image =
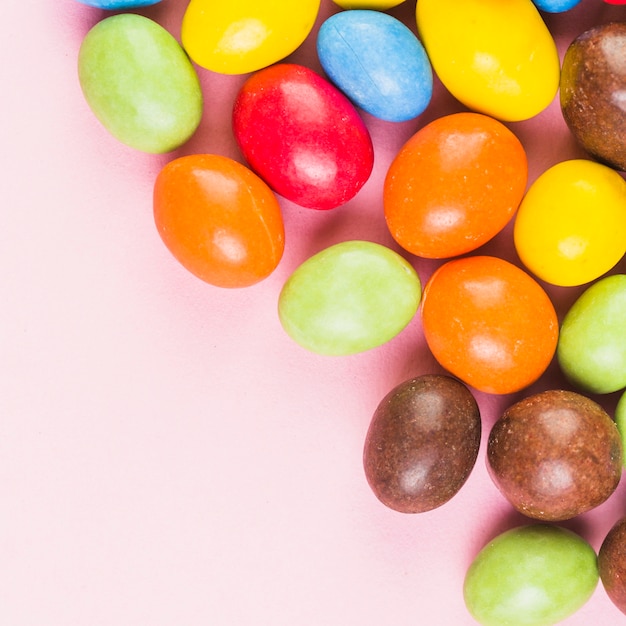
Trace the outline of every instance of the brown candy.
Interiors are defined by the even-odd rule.
[[[549,521],[565,520],[596,507],[607,499],[617,487],[622,473],[622,442],[615,423],[602,407],[587,397],[571,391],[549,390],[528,397],[508,408],[494,425],[489,436],[487,450],[487,466],[494,483],[517,510],[528,517]]]
[[[598,567],[600,578],[608,596],[618,609],[626,614],[626,518],[622,518],[611,528],[602,544],[598,554]]]
[[[463,383],[447,375],[425,375],[407,381],[394,388],[378,405],[368,431],[364,448],[364,468],[368,483],[379,500],[392,509],[405,513],[416,513],[428,511],[440,506],[452,498],[466,481],[476,462],[481,436],[481,420],[478,406],[473,395]]]
[[[563,116],[574,137],[587,152],[598,160],[618,170],[626,171],[626,22],[613,22],[591,28],[577,37],[568,47],[563,60],[560,89],[560,100]]]

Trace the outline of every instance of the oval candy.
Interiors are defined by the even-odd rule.
[[[226,2],[216,2],[212,0],[191,0],[186,8],[181,25],[181,39],[183,46],[193,61],[204,68],[225,74],[242,74],[256,71],[279,61],[293,52],[302,44],[313,28],[320,6],[320,0],[273,0],[269,3],[256,0],[230,0]]]
[[[421,312],[423,330],[426,341],[434,357],[444,368],[467,384],[485,393],[504,394],[520,391],[536,381],[545,372],[555,354],[558,337],[558,318],[554,307],[548,295],[537,281],[516,265],[497,257],[476,255],[450,260],[436,269],[427,282],[423,294]]]
[[[386,10],[405,2],[405,0],[333,0],[337,5],[345,9],[363,9]]]
[[[219,155],[197,154],[180,157],[169,162],[160,172],[155,180],[153,206],[155,223],[160,237],[173,255],[185,268],[204,281],[219,287],[245,287],[256,283],[270,275],[281,260],[284,248],[284,229],[281,211],[277,198],[265,183],[248,168],[232,159]]]
[[[235,138],[247,162],[274,190],[285,198],[301,206],[316,209],[332,209],[350,200],[363,186],[371,174],[374,157],[372,141],[368,129],[349,99],[328,81],[309,68],[295,64],[277,64],[254,74],[245,82],[236,98],[233,111],[233,130]]]
[[[519,121],[531,118],[546,108],[557,94],[560,74],[560,61],[555,41],[534,4],[529,0],[418,0],[416,10],[418,30],[435,72],[451,94],[470,109],[490,115],[504,121]]]
[[[124,10],[150,6],[161,2],[161,0],[76,0],[81,3],[93,7],[106,10]]]
[[[561,78],[560,101],[563,117],[574,138],[593,157],[621,171],[626,171],[626,72],[626,21],[599,24],[580,34],[569,46],[564,55]]]
[[[562,371],[570,382],[587,393],[602,394],[615,392],[626,388],[626,274],[613,274],[604,277],[593,283],[584,290],[565,314],[561,325],[557,353],[557,360]]]
[[[476,462],[481,438],[481,418],[476,400],[467,387],[454,378],[443,375],[424,375],[401,383],[385,396],[375,411],[366,436],[363,459],[366,478],[376,497],[389,508],[404,513],[419,513],[432,510],[448,502],[464,485]]]
[[[519,139],[502,123],[489,116],[471,112],[462,112],[440,117],[419,129],[404,145],[391,163],[384,182],[383,197],[385,219],[390,232],[398,244],[411,253],[426,258],[447,258],[460,255],[476,249],[491,239],[507,225],[522,199],[526,188],[528,167],[526,153]]]
[[[321,25],[317,39],[317,49],[320,62],[329,79],[358,106],[369,114],[387,121],[399,122],[415,118],[425,110],[432,97],[433,81],[431,66],[423,46],[410,29],[397,19],[383,12],[371,10],[340,11],[329,18]]]
[[[121,142],[134,148],[149,153],[166,153],[178,148],[190,138],[198,127],[202,116],[203,100],[198,77],[189,59],[174,37],[155,21],[137,14],[124,13],[104,18],[91,28],[82,42],[78,57],[78,69],[80,85],[88,105],[106,129]]]
[[[384,344],[402,331],[416,314],[421,295],[421,283],[414,269],[402,256],[382,245],[365,241],[349,241],[335,244],[317,253],[301,264],[289,277],[280,293],[278,308],[280,322],[289,336],[300,345],[315,353],[329,355],[347,355],[362,352]]]
[[[619,173],[607,166],[585,159],[570,159],[553,165],[536,178],[526,193],[518,209],[514,225],[514,244],[521,261],[537,277],[551,284],[564,287],[581,285],[596,279],[614,267],[626,252],[626,183]]]

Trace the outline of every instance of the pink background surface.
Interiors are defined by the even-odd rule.
[[[484,462],[486,435],[502,409],[528,393],[564,384],[554,363],[545,377],[525,393],[500,397],[477,393],[483,419],[483,441],[476,467],[460,494],[438,510],[410,517],[380,505],[367,486],[362,469],[362,448],[369,421],[379,401],[395,385],[414,375],[441,371],[425,348],[418,317],[393,341],[368,353],[344,358],[321,357],[304,351],[286,336],[277,320],[276,301],[283,282],[300,262],[325,246],[345,239],[365,238],[394,247],[382,217],[382,182],[388,165],[400,146],[427,120],[462,108],[438,85],[430,108],[417,120],[395,125],[365,117],[376,147],[376,165],[372,177],[353,202],[324,214],[283,202],[287,246],[282,262],[270,279],[245,290],[222,290],[200,282],[176,263],[159,239],[152,220],[151,189],[159,168],[176,155],[207,151],[241,159],[230,132],[230,106],[244,77],[224,77],[200,69],[206,104],[205,118],[196,136],[180,150],[167,156],[144,155],[117,143],[97,122],[84,101],[77,81],[76,58],[83,35],[107,13],[67,0],[21,0],[3,5],[1,43],[3,183],[0,254],[3,293],[0,318],[0,624],[8,626],[218,626],[473,625],[462,601],[463,577],[474,555],[494,534],[527,521],[513,511],[488,478]],[[529,122],[510,124],[528,150],[531,181],[549,165],[583,153],[574,145],[555,102]],[[593,23],[626,18],[626,8],[587,0],[567,14],[546,17],[561,49]],[[626,481],[606,504],[564,525],[583,535],[597,549],[612,524],[626,512]],[[626,623],[599,585],[588,605],[564,623],[574,625]],[[141,12],[161,22],[178,38],[186,0],[168,0]],[[509,227],[482,250],[514,260]],[[318,68],[314,33],[290,59]],[[561,316],[581,289],[549,289]],[[414,2],[408,1],[390,12],[414,27]],[[411,259],[424,283],[438,263]],[[316,27],[338,7],[324,0]],[[601,399],[612,412],[617,395]]]

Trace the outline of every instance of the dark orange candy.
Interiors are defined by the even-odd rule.
[[[555,309],[547,294],[535,279],[514,264],[499,258],[488,256],[475,256],[448,261],[436,270],[426,283],[421,305],[422,324],[426,341],[434,356],[441,365],[464,382],[483,392],[501,394],[516,392],[535,382],[546,370],[555,353],[558,336],[558,321]]]
[[[284,227],[280,205],[274,193],[265,182],[247,167],[229,158],[217,155],[200,154],[181,157],[170,162],[161,170],[155,182],[153,203],[155,223],[162,240],[173,255],[187,270],[208,283],[222,287],[244,287],[257,283],[271,274],[278,264],[284,251]]]
[[[502,123],[484,114],[465,112],[440,117],[417,131],[400,150],[389,168],[384,185],[384,211],[389,230],[398,244],[411,253],[426,258],[448,258],[470,252],[487,242],[505,227],[521,202],[527,185],[528,170],[526,153],[519,139]]]

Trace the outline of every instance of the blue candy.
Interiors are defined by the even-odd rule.
[[[581,0],[533,0],[533,2],[539,10],[549,13],[559,13],[567,11],[573,8],[581,2]]]
[[[388,14],[373,10],[351,10],[337,13],[325,20],[319,30],[317,40],[317,53],[323,69],[328,77],[354,104],[373,116],[386,121],[399,122],[415,118],[425,110],[432,98],[433,84],[433,74],[429,59],[422,44],[410,29],[397,19]]]
[[[97,8],[109,10],[123,10],[148,6],[156,4],[162,0],[76,0],[79,2],[86,5]]]

